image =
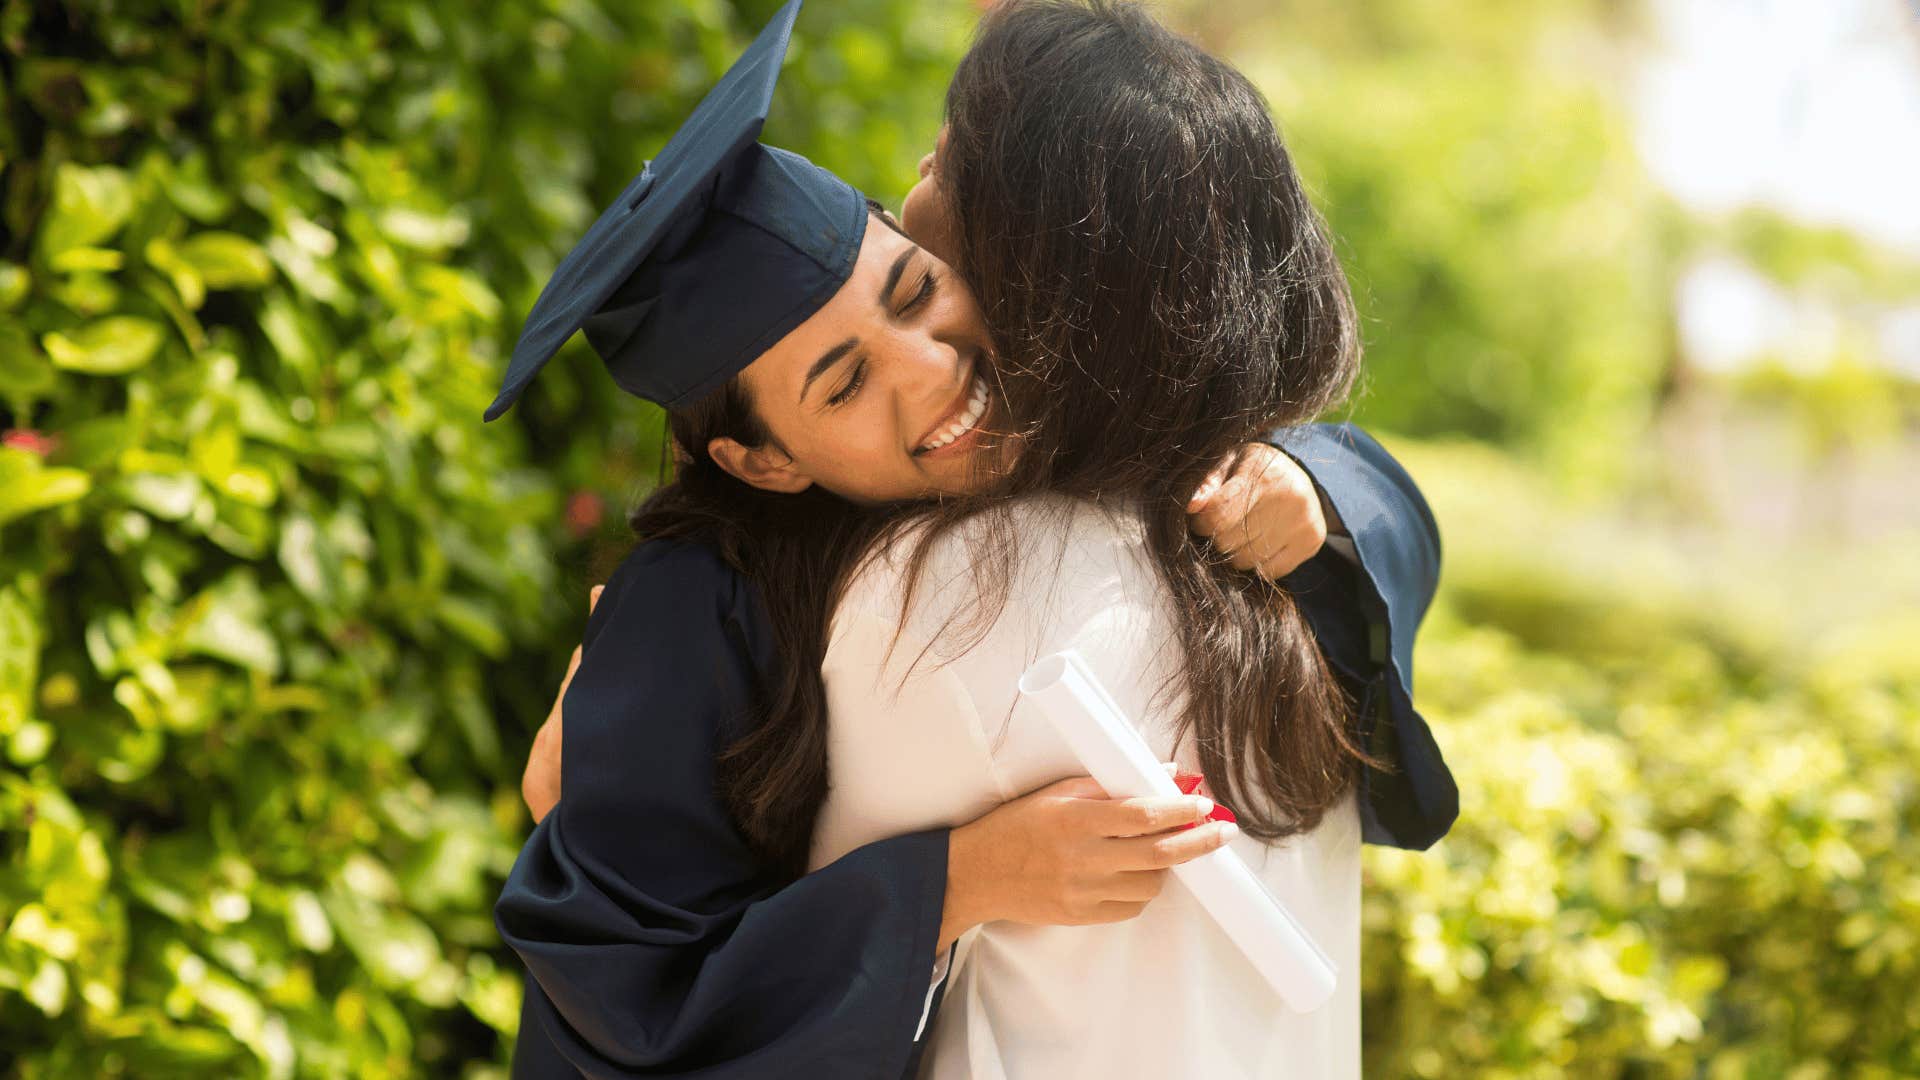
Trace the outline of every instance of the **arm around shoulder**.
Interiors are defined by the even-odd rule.
[[[1359,703],[1359,734],[1370,753],[1391,763],[1389,770],[1369,770],[1364,774],[1363,831],[1368,842],[1413,849],[1428,848],[1448,831],[1458,814],[1458,790],[1432,732],[1413,704],[1413,648],[1417,629],[1436,595],[1442,544],[1434,515],[1411,475],[1376,440],[1352,423],[1308,425],[1276,431],[1268,440],[1297,459],[1334,507],[1353,541],[1358,571],[1356,588],[1342,601],[1326,596],[1299,596],[1317,630],[1341,622],[1361,628],[1358,634],[1333,635],[1360,644],[1328,658],[1365,681]]]

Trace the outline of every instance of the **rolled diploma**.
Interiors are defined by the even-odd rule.
[[[1173,868],[1174,873],[1290,1008],[1301,1013],[1314,1011],[1330,998],[1338,977],[1334,964],[1235,852],[1223,847]],[[1076,650],[1068,649],[1040,659],[1021,676],[1019,690],[1037,702],[1090,774],[1111,797],[1177,796],[1182,793]]]

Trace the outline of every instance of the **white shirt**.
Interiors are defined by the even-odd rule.
[[[976,520],[936,543],[903,626],[900,602],[911,538],[875,560],[856,578],[835,615],[823,667],[830,714],[830,789],[814,838],[811,865],[820,867],[864,843],[911,831],[964,824],[1009,799],[1083,771],[1039,711],[1019,698],[1016,680],[1035,659],[1066,647],[1078,648],[1160,758],[1199,771],[1192,747],[1174,748],[1171,729],[1183,697],[1161,691],[1180,663],[1165,595],[1134,522],[1071,499],[1041,498],[1015,505],[1011,537],[995,538]],[[1082,1077],[1341,1078],[1359,1077],[1360,825],[1352,795],[1310,832],[1270,846],[1242,834],[1233,846],[1336,963],[1340,981],[1331,1002],[1309,1015],[1290,1012],[1176,879],[1135,920],[1074,928],[991,922],[965,935],[920,1076],[1065,1080]],[[1005,606],[980,626],[968,536],[1011,544],[1019,558]]]

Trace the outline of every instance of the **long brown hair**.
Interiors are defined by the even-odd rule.
[[[723,750],[718,765],[720,792],[743,835],[764,862],[792,878],[805,871],[814,824],[828,789],[827,708],[821,673],[829,623],[851,565],[872,545],[888,519],[885,511],[859,506],[815,487],[794,495],[758,490],[724,471],[705,451],[712,439],[725,437],[750,447],[764,446],[770,439],[738,377],[693,406],[668,413],[669,433],[690,459],[679,465],[674,482],[660,489],[630,516],[631,527],[644,539],[695,538],[715,546],[727,563],[755,583],[765,606],[778,662],[756,694],[755,716],[740,718],[746,731]]]
[[[1013,0],[988,13],[949,90],[941,186],[954,222],[957,266],[974,289],[999,349],[1000,392],[1023,448],[991,513],[1007,514],[1006,496],[1049,490],[1122,507],[1142,520],[1153,564],[1170,596],[1182,655],[1178,733],[1192,735],[1203,773],[1249,834],[1271,839],[1312,828],[1352,784],[1361,755],[1347,734],[1348,707],[1295,600],[1286,590],[1231,568],[1190,531],[1184,504],[1214,462],[1279,426],[1307,421],[1345,398],[1359,367],[1356,319],[1341,266],[1258,91],[1238,71],[1165,29],[1130,3]],[[938,532],[963,508],[930,510]]]
[[[914,582],[930,545],[966,521],[984,627],[1005,600],[1013,566],[1011,498],[1047,491],[1081,497],[1137,516],[1174,613],[1183,657],[1181,735],[1192,734],[1204,773],[1250,834],[1270,839],[1311,828],[1351,786],[1360,754],[1346,735],[1347,706],[1292,596],[1231,566],[1190,533],[1183,505],[1213,463],[1279,425],[1306,421],[1344,398],[1358,368],[1355,322],[1343,272],[1258,93],[1237,71],[1167,31],[1137,7],[1120,3],[1011,0],[988,12],[948,91],[948,139],[938,166],[956,226],[956,267],[976,293],[995,339],[995,418],[1018,451],[1000,482],[981,496],[867,509],[822,494],[768,495],[731,479],[705,458],[703,446],[718,434],[759,446],[767,437],[737,385],[671,417],[673,431],[695,460],[633,519],[642,536],[703,533],[762,588],[783,658],[755,728],[722,757],[723,793],[747,837],[774,864],[801,871],[827,782],[826,711],[819,670],[833,606],[862,555],[912,533],[908,581]]]

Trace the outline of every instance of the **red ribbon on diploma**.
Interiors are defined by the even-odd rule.
[[[1183,794],[1194,794],[1204,781],[1201,774],[1194,773],[1176,772],[1174,779],[1176,785]],[[1231,810],[1216,802],[1207,819],[1217,821],[1236,822],[1237,818]],[[1197,826],[1197,822],[1183,827],[1192,828]]]

